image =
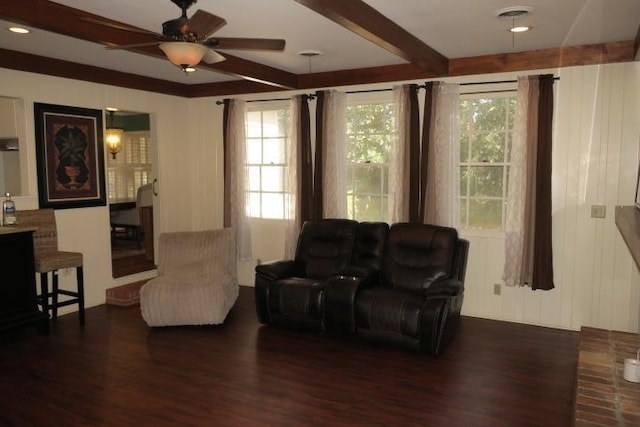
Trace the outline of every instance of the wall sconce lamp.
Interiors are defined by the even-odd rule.
[[[120,127],[115,127],[113,123],[114,123],[113,115],[116,110],[108,107],[109,118],[108,116],[108,124],[106,128],[106,132],[105,139],[107,149],[109,153],[111,153],[113,159],[116,159],[116,154],[122,150],[124,129]]]

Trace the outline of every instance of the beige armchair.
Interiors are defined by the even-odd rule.
[[[237,300],[239,289],[237,278],[235,234],[228,228],[223,229],[188,232],[161,233],[159,238],[158,277],[150,280],[140,290],[140,301],[142,317],[149,326],[203,325],[223,323],[228,313]]]

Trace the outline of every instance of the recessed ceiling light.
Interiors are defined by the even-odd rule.
[[[112,112],[119,111],[119,109],[115,107],[106,107],[105,109],[108,111],[114,111]]]
[[[530,30],[533,28],[530,26],[515,26],[511,28],[510,27],[509,31],[515,33],[525,32]]]
[[[7,27],[7,30],[14,33],[19,34],[29,34],[31,31],[28,29],[23,27],[15,26],[9,26],[11,27]]]

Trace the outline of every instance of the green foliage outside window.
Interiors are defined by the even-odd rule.
[[[348,217],[360,221],[387,221],[388,215],[388,168],[390,148],[395,132],[393,108],[392,103],[368,103],[349,106],[347,110],[347,169],[346,173],[347,189],[347,203]]]
[[[460,102],[460,124],[461,128],[460,149],[460,216],[461,228],[488,230],[503,230],[508,190],[508,177],[515,117],[517,104],[515,96],[501,97],[465,99]]]

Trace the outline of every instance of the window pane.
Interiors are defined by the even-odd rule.
[[[382,205],[382,198],[379,196],[355,196],[353,204],[354,206],[354,219],[358,221],[379,221],[386,216],[386,212],[383,212]]]
[[[489,163],[504,162],[505,137],[505,133],[501,132],[484,132],[477,134],[472,144],[471,162],[478,162]]]
[[[391,142],[391,135],[355,135],[350,137],[348,142],[347,159],[352,162],[361,163],[367,162],[372,163],[384,163],[388,162],[389,153]]]
[[[270,139],[265,139],[263,145],[264,143],[264,155],[263,162],[266,164],[285,164],[285,145],[284,138],[272,138]]]
[[[468,225],[467,211],[468,209],[468,200],[466,197],[462,197],[460,203],[460,226],[463,228],[469,228]]]
[[[469,209],[468,228],[474,229],[491,230],[498,230],[502,229],[502,200],[469,200]]]
[[[249,216],[254,217],[261,217],[261,200],[260,193],[253,192],[249,194],[249,203],[247,207],[247,211],[249,212]]]
[[[463,131],[461,134],[460,139],[460,162],[465,162],[469,161],[469,135]]]
[[[247,151],[246,155],[248,164],[260,164],[262,157],[262,143],[260,139],[247,139]]]
[[[279,166],[262,166],[262,191],[283,191],[283,168]]]
[[[263,111],[263,121],[262,125],[263,137],[267,138],[272,137],[279,137],[285,135],[284,129],[285,127],[284,118],[282,114],[277,114],[280,112],[277,110],[272,110],[268,111]]]
[[[246,118],[247,116],[246,130],[248,138],[261,138],[262,134],[261,111],[255,111],[253,112],[248,112]]]
[[[358,165],[354,167],[354,192],[368,194],[381,194],[382,187],[381,176],[381,169],[379,166],[371,165]]]
[[[469,176],[469,167],[465,166],[461,166],[460,171],[460,195],[463,196],[468,196],[467,192],[467,188]]]
[[[495,98],[493,99],[485,98],[474,100],[474,113],[472,118],[476,131],[489,130],[504,130],[506,126],[505,116],[508,109],[508,98]]]
[[[478,196],[497,197],[503,197],[503,177],[504,167],[498,166],[480,166],[478,167],[468,167],[468,179],[470,184],[469,191],[469,196],[478,197]]]
[[[284,218],[284,195],[280,193],[281,194],[266,193],[262,193],[262,218],[270,218],[277,219]]]
[[[505,96],[497,93],[494,97],[490,95],[479,98],[462,100],[460,104],[460,152],[460,227],[493,230],[499,230],[503,228],[505,205],[508,183],[508,173],[511,151],[511,140],[513,132],[517,101],[515,96]]]
[[[260,166],[249,166],[248,169],[249,191],[260,191],[261,187],[260,172]]]

